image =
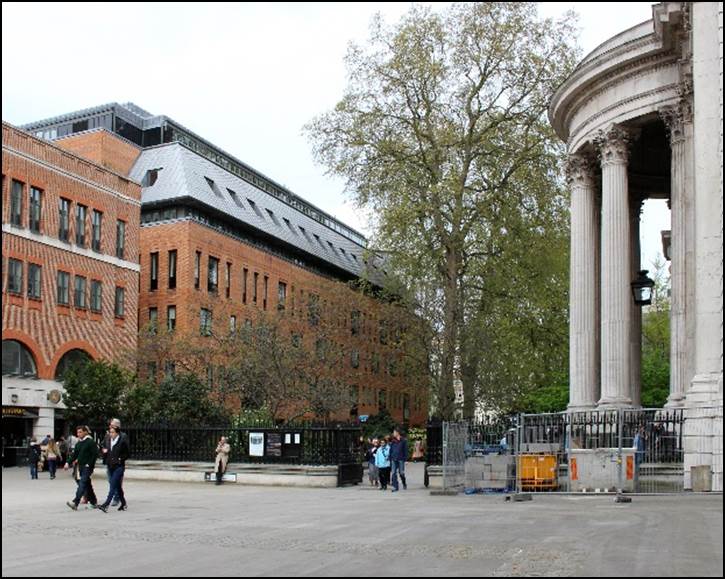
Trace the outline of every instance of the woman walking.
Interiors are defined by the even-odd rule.
[[[380,490],[385,491],[389,482],[390,478],[391,465],[390,458],[390,449],[389,445],[390,437],[386,437],[380,441],[380,445],[375,455],[375,463],[379,472]]]
[[[48,443],[45,451],[49,474],[51,480],[56,479],[56,473],[59,461],[61,460],[61,453],[58,445],[52,437]]]

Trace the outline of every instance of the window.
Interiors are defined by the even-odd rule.
[[[269,278],[265,274],[264,278],[263,295],[263,309],[265,310],[267,309],[268,293],[268,284]]]
[[[286,305],[286,293],[287,287],[285,283],[279,281],[278,286],[278,310],[284,310]]]
[[[155,306],[149,309],[149,329],[152,334],[156,334],[158,325],[158,310]]]
[[[153,291],[158,289],[158,281],[159,259],[159,253],[155,252],[150,254],[150,290]]]
[[[248,270],[247,268],[243,268],[242,291],[242,303],[245,304],[247,303],[247,288]]]
[[[147,170],[143,178],[141,183],[143,187],[149,187],[154,185],[158,178],[158,175],[161,168],[155,168]]]
[[[360,354],[358,350],[353,350],[351,353],[351,364],[353,368],[359,368],[360,362]]]
[[[57,303],[60,305],[69,305],[70,301],[69,295],[70,275],[69,273],[62,271],[58,271],[57,278]]]
[[[372,372],[376,374],[380,372],[380,357],[379,353],[373,353],[372,358]]]
[[[15,340],[2,340],[2,375],[11,375],[25,377],[37,377],[36,365],[32,354],[26,346]]]
[[[121,220],[117,220],[116,237],[116,257],[119,259],[124,259],[125,247],[125,227],[126,223]]]
[[[8,279],[7,292],[14,294],[21,295],[23,290],[23,262],[15,259],[8,259]]]
[[[102,311],[102,282],[97,280],[91,280],[90,291],[90,308],[92,312],[99,313]]]
[[[102,212],[97,210],[93,210],[92,221],[92,235],[91,246],[94,251],[99,252],[101,251],[101,236],[102,216]]]
[[[378,405],[380,409],[385,409],[386,407],[386,401],[387,395],[386,390],[382,389],[378,392]]]
[[[309,325],[314,326],[319,325],[320,318],[319,303],[319,296],[316,294],[310,293],[308,299],[308,319]]]
[[[237,319],[235,315],[231,315],[230,317],[229,328],[230,334],[234,335],[236,333],[237,327]]]
[[[177,250],[170,250],[168,253],[168,289],[176,289]]]
[[[167,307],[167,330],[172,333],[176,327],[176,307],[173,305]]]
[[[359,335],[360,331],[360,311],[356,310],[351,312],[351,334],[354,336]]]
[[[200,313],[200,332],[202,336],[211,336],[212,332],[212,314],[211,310],[205,308],[201,308]]]
[[[33,263],[28,263],[28,284],[27,291],[28,297],[35,299],[41,299],[41,266]]]
[[[257,295],[258,277],[259,275],[256,271],[254,274],[253,295],[253,303],[257,305]]]
[[[76,209],[76,243],[78,246],[85,247],[86,243],[85,230],[86,223],[87,207],[81,204],[77,204]]]
[[[31,186],[30,193],[29,229],[35,233],[40,233],[40,223],[42,211],[42,190]]]
[[[82,276],[75,276],[74,299],[74,307],[84,309],[87,307],[86,300],[86,278]]]
[[[200,289],[200,272],[201,252],[196,251],[195,258],[194,281],[194,285],[195,289]]]
[[[59,239],[62,241],[69,242],[69,227],[70,213],[71,201],[64,198],[60,198],[59,203]]]
[[[226,264],[225,287],[226,285],[226,297],[228,298],[230,297],[231,289],[231,271],[232,265],[229,261]]]
[[[176,368],[175,363],[174,361],[166,361],[165,364],[164,370],[165,378],[167,379],[171,379],[175,377],[175,372]]]
[[[12,181],[11,200],[11,205],[10,220],[11,224],[19,227],[22,226],[22,199],[24,183],[14,180]]]
[[[72,349],[64,354],[57,365],[55,373],[55,379],[62,382],[65,378],[66,372],[72,368],[80,366],[85,364],[92,360],[92,359],[87,352],[81,349]]]
[[[114,315],[120,318],[124,317],[125,313],[124,301],[125,299],[125,289],[122,287],[116,287],[115,290]]]
[[[216,293],[218,291],[219,263],[219,259],[210,256],[208,263],[208,292],[212,293]]]

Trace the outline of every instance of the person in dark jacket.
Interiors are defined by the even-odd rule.
[[[104,439],[101,449],[103,464],[106,465],[108,482],[111,483],[112,473],[107,461],[108,443],[109,445],[110,432],[112,428],[116,428],[122,441],[126,441],[127,445],[127,435],[121,431],[121,421],[117,418],[112,418],[109,423],[109,428]],[[114,496],[112,500],[111,506],[118,506],[120,502],[120,496]]]
[[[96,443],[90,435],[90,429],[86,426],[79,426],[76,430],[79,441],[76,445],[72,454],[64,468],[67,469],[69,464],[78,464],[79,476],[78,486],[75,498],[71,501],[67,502],[67,506],[73,510],[77,510],[82,497],[85,495],[93,508],[96,508],[97,500],[92,484],[91,478],[98,455],[98,447]]]
[[[109,476],[109,492],[105,502],[97,507],[106,513],[112,500],[117,497],[120,502],[119,511],[123,511],[127,509],[127,504],[122,486],[123,478],[125,471],[125,464],[130,452],[127,437],[123,436],[117,427],[111,426],[109,430],[109,434],[104,443],[104,453]]]
[[[35,437],[33,437],[30,442],[29,455],[28,459],[29,463],[30,470],[31,480],[38,480],[38,465],[41,459],[41,449]]]
[[[407,485],[405,473],[405,464],[408,454],[408,449],[407,440],[402,435],[400,431],[396,429],[393,434],[393,440],[391,444],[390,458],[392,470],[392,492],[399,491],[398,472],[403,485],[403,489],[407,489]]]

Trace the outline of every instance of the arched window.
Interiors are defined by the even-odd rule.
[[[31,351],[24,345],[20,342],[15,340],[2,340],[2,375],[18,376],[28,378],[37,378],[37,368]]]
[[[66,371],[74,366],[86,363],[92,359],[88,353],[80,349],[72,349],[65,353],[58,363],[55,374],[55,380],[59,381],[63,381]]]

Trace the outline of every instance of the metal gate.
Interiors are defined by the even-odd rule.
[[[469,442],[469,426],[468,422],[443,422],[442,427],[442,443],[443,449],[442,466],[443,490],[446,492],[462,492],[465,487],[466,457],[466,447]]]

